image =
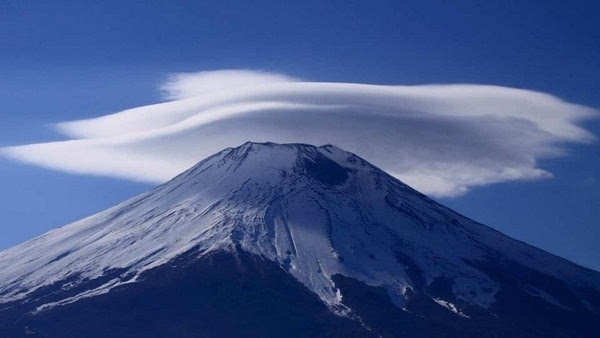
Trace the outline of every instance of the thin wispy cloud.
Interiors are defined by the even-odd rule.
[[[464,194],[469,188],[507,181],[528,180],[550,177],[551,173],[537,166],[541,158],[562,156],[564,144],[590,142],[595,138],[577,123],[596,114],[595,109],[566,102],[554,96],[534,91],[487,85],[462,85],[385,86],[349,83],[307,82],[281,74],[239,70],[223,70],[208,72],[175,74],[159,87],[168,102],[135,108],[92,119],[58,123],[54,128],[73,139],[67,141],[43,143],[3,148],[1,153],[16,160],[53,169],[75,173],[111,176],[156,183],[164,182],[204,158],[224,148],[238,145],[247,141],[298,142],[320,145],[330,143],[362,156],[422,192],[436,196],[452,196]]]

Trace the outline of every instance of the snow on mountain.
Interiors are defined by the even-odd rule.
[[[543,283],[538,285],[534,277],[518,281],[517,288],[550,306],[565,310],[584,308],[598,313],[598,303],[576,290],[600,290],[600,274],[520,242],[447,209],[358,157],[331,145],[317,147],[299,144],[248,143],[235,148],[228,148],[206,159],[163,185],[100,213],[51,231],[39,237],[0,253],[0,305],[24,302],[51,285],[59,285],[65,295],[37,305],[35,312],[39,312],[107,293],[118,286],[137,283],[140,274],[162,265],[191,250],[197,250],[201,256],[214,252],[242,250],[275,263],[314,293],[334,312],[342,316],[353,311],[344,302],[344,295],[335,283],[335,276],[348,277],[370,286],[384,288],[397,308],[404,308],[407,301],[421,290],[449,281],[450,292],[440,294],[430,291],[425,295],[450,314],[469,319],[467,308],[491,309],[506,281],[504,277],[481,267],[489,262],[506,266],[511,264],[569,285],[576,295],[574,303]],[[98,279],[113,271],[120,271],[117,275],[83,291],[76,287],[83,282]]]

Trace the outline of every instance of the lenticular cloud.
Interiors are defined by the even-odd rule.
[[[307,82],[284,75],[257,71],[222,70],[216,71],[173,75],[160,88],[168,102],[133,108],[98,118],[58,123],[55,127],[57,131],[69,136],[71,140],[2,148],[3,155],[20,161],[68,172],[111,176],[156,183],[165,181],[206,157],[224,148],[238,145],[247,141],[298,142],[320,145],[330,143],[362,156],[422,192],[436,196],[453,196],[465,193],[469,188],[498,182],[537,179],[552,175],[536,165],[539,159],[562,154],[562,146],[569,142],[590,142],[595,138],[577,124],[583,119],[595,115],[597,111],[584,106],[565,102],[551,95],[533,91],[488,85],[444,85],[390,86],[347,83]]]

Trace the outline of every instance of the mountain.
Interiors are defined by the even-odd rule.
[[[355,155],[331,145],[247,143],[235,148],[228,148],[208,158],[163,185],[102,212],[50,232],[0,253],[0,337],[328,337],[346,336],[355,337],[597,337],[600,317],[600,274],[506,236],[442,206]]]

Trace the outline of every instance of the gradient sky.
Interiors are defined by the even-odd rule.
[[[547,92],[574,103],[600,108],[600,27],[596,19],[600,6],[593,1],[452,1],[341,1],[265,2],[257,4],[246,1],[158,2],[65,1],[60,3],[25,1],[5,1],[0,6],[0,147],[62,139],[46,126],[50,123],[92,117],[162,100],[156,86],[171,73],[236,68],[272,71],[317,81],[336,81],[387,84],[473,83],[501,85]],[[600,269],[600,149],[599,142],[589,145],[569,145],[567,157],[544,161],[539,166],[553,173],[555,178],[531,182],[502,183],[475,189],[462,197],[437,199],[462,213],[507,234],[588,267]],[[0,249],[7,248],[46,231],[101,210],[145,190],[152,186],[118,179],[71,175],[0,159],[0,213],[5,216],[0,224]],[[600,136],[600,121],[589,121],[583,126]]]

